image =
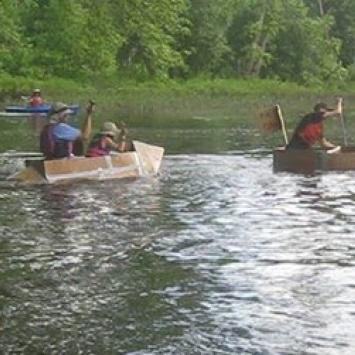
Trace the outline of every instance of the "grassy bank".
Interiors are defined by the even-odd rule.
[[[343,87],[323,88],[308,88],[292,83],[287,83],[270,80],[237,80],[231,79],[225,80],[197,79],[186,81],[146,82],[147,83],[97,81],[90,83],[79,83],[68,80],[54,78],[42,81],[25,78],[16,78],[0,74],[0,98],[3,104],[14,103],[22,103],[20,99],[21,95],[28,95],[33,88],[41,88],[44,97],[48,102],[59,101],[84,105],[90,97],[97,102],[97,110],[96,117],[98,123],[104,120],[124,120],[129,124],[134,126],[189,127],[232,125],[251,126],[258,110],[278,102],[283,109],[285,116],[291,124],[301,115],[312,108],[316,101],[327,101],[330,105],[335,101],[335,97],[339,95],[344,96],[348,113],[352,117],[351,111],[355,111],[355,101],[352,94],[355,84],[349,84]]]
[[[274,134],[260,136],[258,129],[258,112],[276,103],[281,105],[290,137],[299,118],[313,107],[316,101],[325,101],[330,105],[334,104],[336,96],[342,95],[345,99],[345,113],[349,141],[353,143],[352,134],[355,130],[355,99],[352,85],[335,88],[309,88],[290,83],[284,83],[268,80],[220,80],[198,79],[181,82],[172,81],[147,83],[95,81],[95,85],[91,83],[79,83],[64,79],[34,80],[23,78],[13,78],[0,75],[0,99],[2,107],[10,103],[24,104],[20,95],[28,95],[33,88],[40,87],[47,102],[62,101],[68,103],[79,103],[83,108],[89,99],[93,99],[98,103],[94,117],[94,130],[98,129],[105,120],[119,121],[124,120],[132,130],[134,137],[165,146],[172,151],[186,150],[189,146],[194,151],[199,151],[201,145],[211,146],[217,142],[221,145],[241,146],[250,148],[273,147],[282,143],[282,137],[278,131]],[[35,126],[36,120],[24,120],[0,119],[1,136],[0,143],[0,152],[8,149],[27,150],[38,150],[38,130]],[[341,144],[342,132],[340,122],[331,120],[326,126],[327,137]],[[187,133],[186,128],[197,128],[193,132]]]

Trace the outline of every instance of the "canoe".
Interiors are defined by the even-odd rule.
[[[26,114],[40,113],[44,113],[48,114],[51,110],[52,109],[52,105],[48,104],[44,104],[42,105],[31,107],[32,106],[15,105],[5,106],[5,111],[9,113]],[[78,105],[68,105],[68,108],[71,110],[73,115],[76,115],[79,111],[80,106]]]
[[[27,117],[27,118],[35,116],[45,117],[45,119],[48,115],[48,113],[26,113],[8,112],[0,112],[0,117],[13,118],[22,118]]]
[[[348,171],[355,170],[355,147],[343,147],[335,150],[315,149],[291,149],[287,150],[284,147],[280,148],[276,148],[273,152],[273,172],[287,172],[303,174],[314,174],[315,172],[328,171]]]
[[[21,171],[9,177],[8,180],[29,184],[46,184],[61,183],[85,180],[105,180],[110,179],[133,178],[155,175],[158,173],[165,150],[161,147],[151,145],[136,141],[133,141],[135,151],[122,153],[118,153],[107,156],[94,158],[78,157],[68,159],[46,160],[31,159],[26,161],[27,167]]]

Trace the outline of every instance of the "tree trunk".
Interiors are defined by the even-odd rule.
[[[260,27],[258,32],[256,36],[254,41],[251,46],[252,48],[256,48],[260,46],[259,44],[261,40],[264,24],[265,16],[265,12],[267,11],[263,10],[265,11],[261,14],[259,22],[260,22]],[[247,75],[253,75],[255,74],[255,70],[257,65],[260,60],[260,58],[258,57],[256,58],[252,56],[248,64],[247,69],[246,71]]]
[[[322,18],[324,15],[324,11],[323,0],[318,0],[320,15]]]

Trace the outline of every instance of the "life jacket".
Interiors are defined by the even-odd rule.
[[[34,96],[30,98],[30,106],[34,107],[38,106],[43,105],[44,101],[41,97],[37,96]]]
[[[40,137],[40,150],[43,154],[46,160],[47,159],[54,159],[55,141],[53,134],[53,130],[56,124],[54,123],[50,123],[46,125],[45,125],[41,132]]]
[[[54,159],[66,158],[69,157],[73,156],[73,142],[60,139],[55,139],[54,150],[54,154],[53,152]]]
[[[40,135],[40,150],[44,156],[47,160],[63,158],[70,157],[73,153],[77,155],[81,155],[83,150],[82,143],[81,141],[73,142],[68,141],[59,139],[56,139],[53,133],[54,127],[59,123],[48,123],[43,129]]]
[[[311,146],[315,144],[319,139],[323,137],[323,124],[322,122],[319,122],[315,123],[311,123],[309,124],[301,131],[298,134],[303,140]]]
[[[107,147],[106,140],[106,136],[101,134],[96,134],[93,138],[88,148],[86,155],[88,157],[98,157],[102,156],[109,155],[110,151],[111,150]]]
[[[323,137],[323,128],[324,114],[320,112],[312,112],[314,113],[307,114],[302,120],[296,129],[294,136],[310,147],[316,143],[319,139]]]

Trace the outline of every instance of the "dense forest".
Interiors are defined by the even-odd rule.
[[[94,80],[99,77],[106,78],[132,78],[136,80],[147,80],[159,78],[180,78],[184,79],[200,76],[227,78],[268,78],[311,84],[355,79],[355,0],[349,0],[40,0],[0,0],[0,70],[3,74],[44,79],[52,77],[70,78],[76,80]]]

